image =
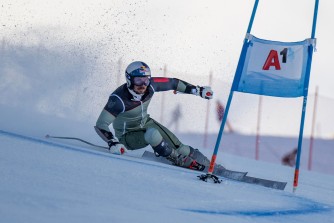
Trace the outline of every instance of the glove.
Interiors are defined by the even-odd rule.
[[[127,151],[126,147],[122,144],[116,139],[112,139],[108,141],[108,142],[110,153],[120,155],[122,155],[127,152]]]
[[[213,97],[213,92],[210,86],[204,86],[202,87],[198,86],[196,87],[197,93],[197,95],[203,98],[208,99],[212,99]]]

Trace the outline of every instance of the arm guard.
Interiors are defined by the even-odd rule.
[[[161,91],[165,91],[172,90],[188,94],[197,94],[197,90],[196,86],[193,85],[182,80],[175,78],[155,77],[151,79],[151,84],[154,90],[158,92]]]
[[[96,123],[96,126],[94,127],[97,133],[103,140],[107,142],[112,139],[114,139],[114,137],[109,128],[109,125],[114,121],[115,117],[107,111],[104,109],[101,113]]]

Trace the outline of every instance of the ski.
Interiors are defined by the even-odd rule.
[[[225,169],[225,168],[221,166],[217,166],[217,169],[215,169],[214,174],[218,176],[224,177],[230,179],[237,180],[241,180],[245,175],[246,177],[247,172],[241,172]],[[142,156],[143,159],[159,162],[164,163],[169,165],[173,165],[171,162],[163,157],[156,157],[154,153],[149,151],[145,151]],[[208,170],[208,169],[207,165],[204,170],[201,171],[204,172]]]
[[[284,190],[287,183],[288,182],[283,182],[270,180],[259,178],[248,176],[244,176],[244,178],[240,181],[247,183],[259,185],[266,187],[280,190]]]
[[[222,166],[216,164],[213,175],[214,174],[221,177],[246,183],[258,185],[266,187],[280,190],[284,190],[287,183],[288,182],[283,182],[271,180],[264,179],[255,177],[247,176],[247,172],[241,172],[227,169]],[[173,165],[170,161],[162,157],[157,157],[154,153],[149,151],[145,151],[142,156],[141,158],[170,165]],[[75,140],[80,141],[94,147],[102,149],[107,152],[109,148],[91,143],[82,139],[73,137],[66,137],[54,136],[46,135],[45,138],[66,139]],[[207,172],[208,168],[207,165],[204,170],[200,171],[203,172]]]
[[[280,190],[284,190],[285,187],[287,183],[285,182],[276,181],[259,178],[255,177],[247,176],[247,172],[240,172],[218,167],[218,169],[215,168],[213,174],[222,177],[242,182],[259,185],[266,187]],[[167,164],[172,165],[172,163],[166,159],[162,157],[156,157],[153,152],[145,151],[142,156],[143,158],[148,160],[155,161]],[[206,167],[203,172],[207,171],[209,167]]]

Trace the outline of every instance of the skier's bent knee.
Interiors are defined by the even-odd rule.
[[[172,148],[170,148],[165,140],[164,141],[160,133],[157,129],[153,128],[148,128],[144,136],[145,137],[145,141],[151,145],[155,153],[159,156],[167,157],[168,156],[172,153]]]

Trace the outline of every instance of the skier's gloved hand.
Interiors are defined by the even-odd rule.
[[[212,99],[213,97],[213,92],[210,86],[201,86],[203,87],[197,86],[196,89],[197,91],[197,95],[203,98],[208,99]]]
[[[108,142],[110,153],[120,155],[122,155],[127,152],[127,151],[126,147],[122,144],[116,139],[112,139],[108,141]]]

